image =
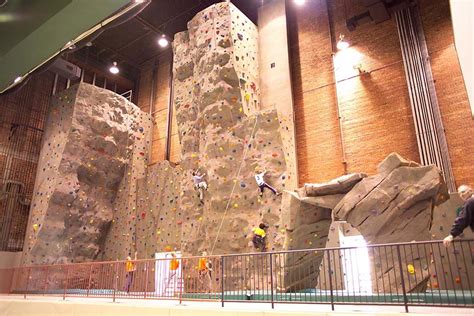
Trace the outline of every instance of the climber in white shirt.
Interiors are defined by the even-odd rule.
[[[264,177],[267,172],[267,171],[260,172],[260,171],[259,167],[256,167],[255,170],[256,173],[255,178],[256,182],[259,187],[260,191],[259,195],[262,197],[264,192],[264,189],[267,188],[273,192],[273,194],[277,195],[281,195],[281,191],[280,193],[274,188],[267,183],[265,182]]]
[[[198,170],[197,172],[193,172],[193,180],[195,189],[199,191],[199,196],[201,203],[203,203],[204,197],[204,190],[207,190],[208,188],[207,182],[202,178],[205,176],[205,173],[201,175]]]

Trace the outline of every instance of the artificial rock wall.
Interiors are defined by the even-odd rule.
[[[116,196],[125,188],[119,188],[124,180],[134,176],[145,168],[146,143],[151,124],[150,117],[124,98],[110,91],[82,83],[63,92],[52,101],[42,145],[23,256],[23,263],[28,264],[72,262],[91,260],[97,258],[102,249],[102,244],[114,217]]]
[[[256,167],[268,170],[267,181],[279,190],[284,190],[287,179],[285,159],[280,134],[280,123],[275,109],[260,111],[258,57],[258,34],[256,26],[230,3],[218,3],[198,13],[188,24],[188,31],[176,34],[174,41],[174,102],[181,148],[181,160],[177,166],[165,161],[150,166],[145,176],[138,180],[137,206],[138,212],[133,218],[121,207],[106,243],[105,259],[123,258],[136,249],[140,258],[148,258],[168,246],[188,254],[197,254],[204,250],[216,254],[254,251],[251,245],[251,229],[262,221],[270,225],[270,249],[282,249],[285,232],[281,220],[281,199],[268,191],[260,199],[254,177]],[[200,202],[192,181],[192,172],[198,170],[204,174],[209,187],[204,196],[204,203]],[[136,233],[135,239],[131,240],[132,231]]]

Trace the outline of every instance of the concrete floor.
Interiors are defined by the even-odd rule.
[[[221,307],[219,302],[186,302],[180,306],[177,301],[145,300],[119,300],[113,304],[112,299],[96,298],[68,298],[63,302],[62,297],[34,296],[29,297],[25,300],[22,296],[12,295],[8,296],[0,296],[0,316],[7,316],[13,315],[17,316],[28,315],[40,316],[45,315],[51,316],[56,315],[98,315],[103,316],[116,315],[154,315],[185,316],[189,315],[196,316],[204,315],[208,316],[217,315],[221,316],[230,315],[240,315],[244,316],[256,315],[260,316],[269,315],[379,315],[395,315],[404,314],[404,307],[380,306],[335,306],[335,312],[331,311],[330,306],[326,305],[294,304],[278,304],[273,311],[270,304],[258,303],[225,303],[225,308]],[[474,309],[459,308],[410,307],[410,314],[417,315],[460,315],[465,316],[470,315],[474,316]]]

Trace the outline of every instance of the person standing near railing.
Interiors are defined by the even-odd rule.
[[[471,230],[474,231],[474,204],[473,189],[467,185],[463,185],[458,188],[458,192],[461,199],[465,202],[461,211],[455,220],[449,235],[443,240],[443,244],[447,247],[450,245],[454,238],[460,235],[466,227],[470,226]]]
[[[133,282],[134,276],[134,274],[136,270],[136,265],[134,261],[138,260],[137,259],[137,252],[135,252],[134,256],[134,260],[132,260],[131,256],[127,256],[127,259],[125,264],[126,276],[126,284],[125,289],[128,294],[129,292]]]
[[[205,290],[206,287],[209,292],[212,292],[212,264],[210,260],[208,259],[206,250],[202,252],[202,257],[199,258],[198,263],[198,267],[199,281],[203,286]]]

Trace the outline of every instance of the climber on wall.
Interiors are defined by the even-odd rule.
[[[128,294],[130,291],[130,289],[132,285],[134,277],[134,274],[136,270],[136,265],[134,261],[138,260],[137,259],[137,252],[135,252],[134,259],[133,261],[131,257],[132,256],[127,256],[126,263],[125,262],[126,278],[126,283],[125,290]]]
[[[459,196],[464,202],[463,208],[459,214],[456,218],[452,227],[449,235],[443,240],[443,244],[447,247],[450,245],[454,238],[460,235],[466,227],[470,226],[471,230],[474,231],[474,201],[473,190],[470,186],[466,185],[461,185],[458,189]]]
[[[273,194],[278,195],[276,196],[281,195],[281,192],[277,192],[277,190],[264,181],[264,177],[267,172],[267,171],[260,172],[260,168],[258,166],[255,168],[256,176],[255,174],[255,179],[260,191],[259,196],[262,197],[264,192],[264,189],[267,188],[273,192]]]
[[[193,180],[195,189],[199,191],[199,198],[201,202],[202,203],[203,203],[204,197],[204,190],[207,190],[208,188],[207,182],[202,178],[205,176],[205,173],[201,175],[198,169],[197,171],[196,171],[192,173],[193,177],[192,176]]]
[[[260,223],[258,227],[254,227],[252,230],[253,234],[254,234],[252,240],[254,247],[262,252],[266,252],[266,233],[265,229],[269,227],[263,223]]]
[[[206,251],[202,251],[202,257],[199,258],[198,263],[198,267],[199,281],[203,286],[203,288],[207,288],[209,292],[212,292],[212,263],[207,256],[208,255]]]

